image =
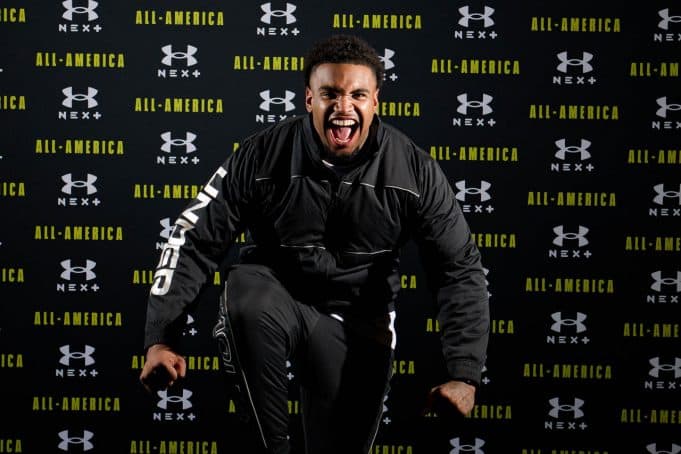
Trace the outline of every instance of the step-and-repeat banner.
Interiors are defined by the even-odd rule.
[[[305,114],[302,74],[305,52],[314,41],[334,33],[358,34],[373,44],[387,69],[379,116],[407,133],[445,169],[485,259],[493,320],[489,354],[476,407],[466,419],[424,411],[425,391],[445,379],[434,312],[415,246],[405,248],[397,323],[399,335],[392,384],[373,454],[530,454],[677,453],[681,451],[681,294],[681,8],[677,2],[393,1],[328,3],[291,1],[246,2],[158,0],[110,1],[81,0],[51,1],[2,0],[0,7],[0,391],[1,410],[0,453],[247,453],[252,451],[223,382],[212,332],[224,270],[213,276],[182,333],[190,374],[180,385],[154,395],[146,394],[136,380],[143,364],[142,339],[146,300],[160,251],[173,221],[242,137],[292,116]],[[295,374],[291,368],[291,437],[300,445],[300,414]]]

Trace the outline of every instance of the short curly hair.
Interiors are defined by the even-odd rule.
[[[376,77],[377,84],[377,88],[381,87],[384,76],[384,66],[374,48],[366,41],[356,36],[350,35],[332,35],[332,36],[313,45],[306,57],[304,63],[304,78],[305,86],[309,87],[311,72],[319,65],[326,63],[347,63],[364,65],[372,69]]]

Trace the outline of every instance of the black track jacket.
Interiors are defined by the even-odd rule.
[[[178,320],[216,269],[237,235],[247,230],[253,245],[242,247],[240,261],[270,266],[297,300],[317,306],[322,310],[372,316],[384,314],[393,304],[400,286],[398,271],[400,249],[410,238],[417,242],[430,286],[435,295],[445,360],[451,377],[479,382],[486,353],[489,331],[488,295],[479,253],[453,192],[438,163],[398,130],[374,118],[375,134],[365,147],[362,162],[341,177],[327,168],[321,160],[317,137],[308,115],[285,120],[245,139],[238,150],[227,159],[178,218],[171,235],[161,254],[148,301],[145,346],[160,343],[172,344]]]

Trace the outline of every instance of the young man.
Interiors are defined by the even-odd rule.
[[[147,359],[140,378],[147,385],[155,376],[164,376],[163,387],[186,375],[186,364],[175,348],[176,324],[239,233],[247,229],[253,242],[241,248],[239,264],[230,268],[225,288],[227,321],[234,337],[230,353],[239,358],[257,425],[268,453],[289,453],[286,361],[290,359],[298,371],[306,449],[311,454],[365,454],[370,450],[375,437],[391,369],[392,351],[395,345],[394,304],[399,286],[398,271],[400,248],[411,239],[416,240],[437,301],[444,354],[451,380],[432,389],[431,396],[446,401],[463,414],[471,411],[486,352],[489,327],[488,297],[479,254],[447,179],[435,161],[400,132],[381,121],[375,113],[384,69],[374,50],[364,40],[349,36],[334,36],[314,46],[305,61],[305,103],[309,115],[286,120],[244,140],[240,148],[216,172],[197,199],[180,215],[158,265],[148,304],[146,336]]]

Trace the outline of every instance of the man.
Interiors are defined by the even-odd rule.
[[[368,453],[375,437],[391,369],[392,351],[395,345],[394,304],[399,286],[399,249],[412,238],[417,242],[438,307],[444,354],[451,380],[432,389],[431,398],[447,401],[462,414],[473,409],[475,392],[485,358],[489,327],[487,292],[480,257],[448,181],[435,161],[400,132],[382,122],[375,113],[384,69],[374,50],[364,40],[349,36],[334,36],[314,46],[305,60],[305,104],[309,115],[288,119],[246,139],[218,170],[195,201],[180,215],[157,268],[148,304],[146,335],[147,359],[140,378],[146,385],[159,376],[166,387],[185,375],[185,361],[175,350],[178,321],[238,234],[247,229],[253,244],[241,248],[239,264],[230,268],[225,288],[228,321],[234,336],[233,353],[239,358],[262,441],[270,453],[289,453],[286,360],[290,360],[299,372],[304,433],[307,453]]]

